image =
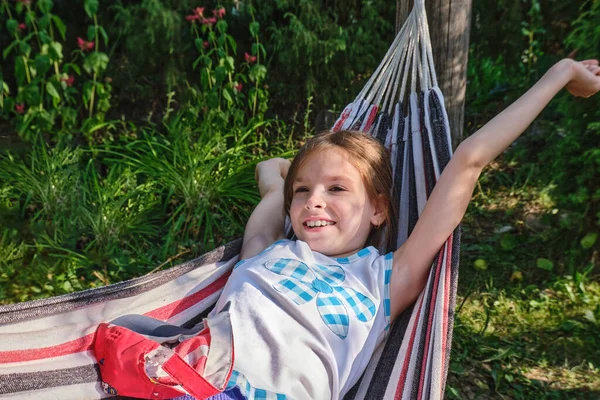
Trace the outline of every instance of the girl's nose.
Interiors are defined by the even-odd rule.
[[[325,204],[325,203],[322,197],[318,193],[312,192],[310,196],[307,200],[305,206],[307,210],[313,209],[316,208],[324,208]]]

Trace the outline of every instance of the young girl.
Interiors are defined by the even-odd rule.
[[[519,136],[563,86],[574,96],[588,97],[600,90],[600,68],[596,60],[577,62],[567,59],[556,64],[523,96],[460,145],[438,181],[411,235],[403,245],[392,253],[382,255],[373,247],[379,244],[380,236],[395,219],[394,203],[390,194],[392,175],[387,151],[375,140],[361,133],[345,131],[321,134],[308,141],[291,164],[284,159],[272,159],[258,164],[256,175],[262,199],[251,215],[246,227],[240,261],[236,266],[215,308],[215,313],[227,308],[231,316],[235,353],[234,372],[226,393],[233,397],[287,399],[340,399],[355,384],[363,372],[375,348],[385,336],[390,323],[417,298],[425,284],[432,261],[440,248],[462,219],[481,171]],[[284,221],[288,214],[297,241],[284,240]]]
[[[392,175],[388,152],[376,140],[359,132],[345,131],[324,133],[308,141],[291,164],[284,159],[272,159],[258,164],[256,173],[261,199],[247,223],[239,262],[234,268],[213,311],[203,323],[190,331],[146,316],[123,316],[97,329],[94,347],[106,391],[119,394],[168,398],[184,390],[201,398],[221,399],[340,399],[352,388],[364,371],[376,347],[385,339],[389,326],[400,313],[414,302],[424,288],[433,258],[463,217],[481,170],[513,142],[564,86],[573,96],[588,97],[600,91],[600,68],[597,60],[577,62],[565,59],[553,66],[528,92],[460,145],[438,180],[412,233],[400,248],[383,255],[374,247],[384,243],[390,250],[393,238],[381,236],[395,231],[396,211],[391,197]],[[284,223],[287,214],[297,240],[284,240]],[[174,349],[159,343],[174,343]]]

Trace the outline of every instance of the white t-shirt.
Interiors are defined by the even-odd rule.
[[[387,334],[390,322],[389,284],[392,267],[392,252],[381,257],[375,247],[368,247],[346,258],[331,258],[311,250],[304,241],[280,240],[253,258],[241,261],[235,267],[213,311],[218,313],[228,302],[233,332],[235,357],[233,374],[228,387],[238,386],[248,399],[338,399],[351,389],[363,372],[374,350]]]

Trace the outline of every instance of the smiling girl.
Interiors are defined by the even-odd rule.
[[[596,60],[577,62],[567,59],[556,64],[523,96],[460,145],[438,181],[417,224],[406,242],[399,249],[389,248],[393,238],[383,237],[387,253],[381,256],[377,248],[385,232],[392,232],[396,214],[391,196],[392,174],[387,150],[374,139],[362,133],[349,131],[327,132],[308,141],[291,164],[284,159],[272,159],[258,164],[256,173],[261,199],[247,223],[240,261],[236,266],[217,303],[215,311],[229,310],[234,338],[235,356],[234,371],[226,392],[233,398],[314,399],[337,399],[343,397],[361,376],[375,348],[386,336],[390,323],[415,300],[424,287],[433,258],[463,217],[481,170],[513,142],[563,87],[575,96],[588,97],[600,90],[600,69]],[[296,240],[284,240],[284,225],[286,214],[290,219]]]

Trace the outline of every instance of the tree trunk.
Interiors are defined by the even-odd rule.
[[[438,80],[438,84],[444,95],[446,108],[448,114],[453,144],[455,148],[463,138],[464,122],[464,110],[466,87],[466,78],[468,55],[471,12],[471,0],[426,0],[425,3],[432,44],[434,63]],[[397,0],[396,31],[397,33],[406,19],[413,5],[413,0]]]

